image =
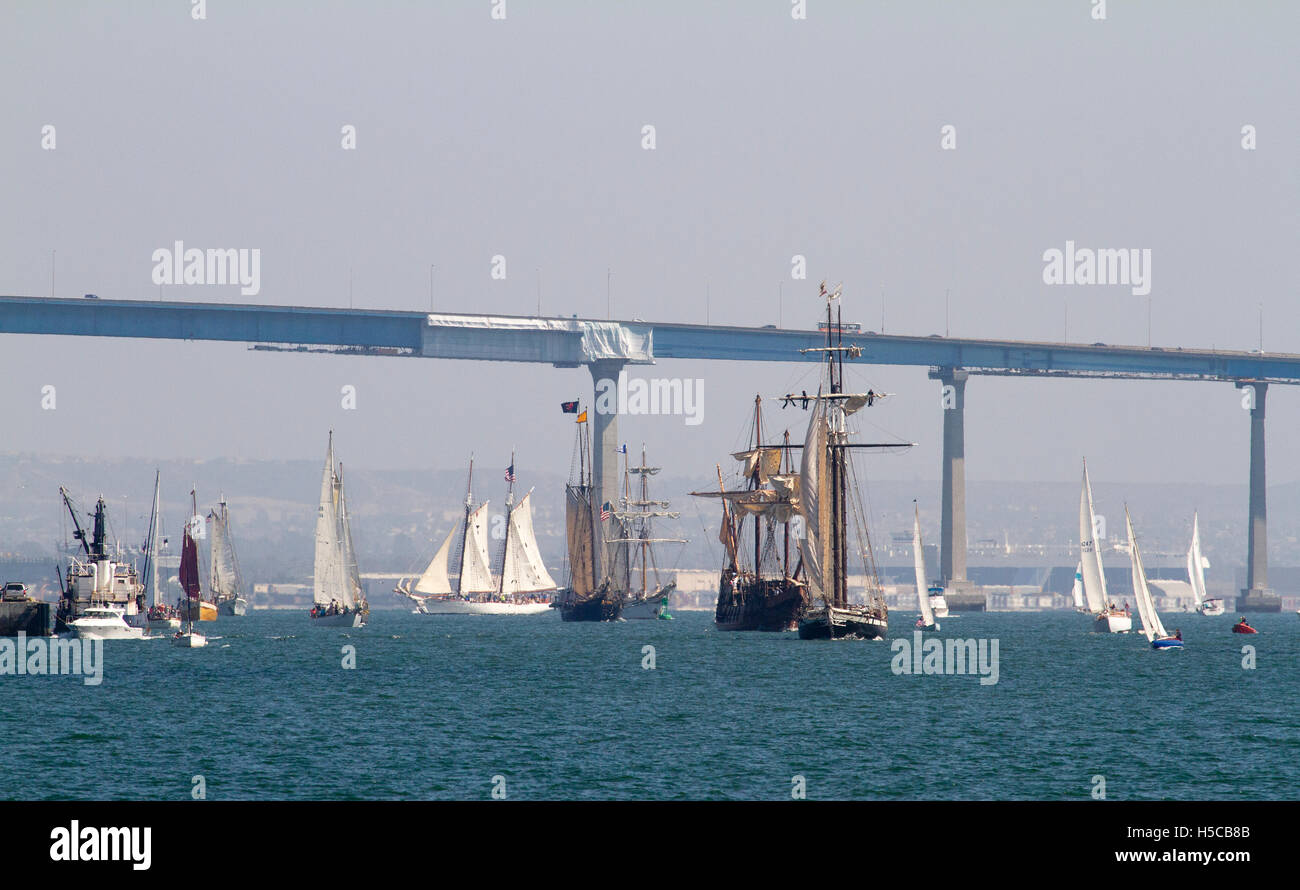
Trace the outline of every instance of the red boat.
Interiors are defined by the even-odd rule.
[[[1232,631],[1235,633],[1246,634],[1253,634],[1258,633],[1256,629],[1246,623],[1246,619],[1242,617],[1239,622],[1232,627]]]

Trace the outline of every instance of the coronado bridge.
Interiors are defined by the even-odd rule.
[[[629,364],[651,364],[658,359],[700,359],[734,361],[799,361],[799,350],[824,345],[824,333],[818,331],[656,322],[285,306],[0,296],[0,334],[111,337],[245,342],[256,348],[292,351],[538,363],[567,368],[587,366],[594,381],[614,379]],[[1238,611],[1278,611],[1281,605],[1267,581],[1265,406],[1269,384],[1300,384],[1300,355],[1256,352],[891,335],[863,332],[844,335],[862,348],[862,356],[849,360],[864,364],[924,366],[947,388],[943,411],[942,494],[940,565],[942,579],[957,596],[970,587],[966,577],[964,430],[965,388],[971,375],[1214,381],[1255,388],[1250,424],[1247,584],[1237,604]],[[618,414],[596,412],[593,423],[593,482],[602,501],[616,499]],[[815,352],[804,360],[821,360]]]

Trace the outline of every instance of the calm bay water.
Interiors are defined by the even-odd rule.
[[[299,613],[259,613],[203,625],[212,640],[206,650],[179,651],[165,641],[106,643],[104,683],[88,688],[76,677],[0,677],[0,797],[11,799],[186,799],[195,774],[205,777],[208,799],[487,799],[499,774],[511,799],[789,799],[793,775],[805,776],[809,799],[1088,799],[1094,775],[1103,775],[1109,799],[1292,799],[1300,797],[1300,618],[1289,614],[1251,616],[1259,636],[1230,634],[1233,617],[1165,616],[1187,640],[1184,652],[1153,653],[1140,635],[1104,636],[1087,633],[1088,617],[1071,614],[967,614],[945,619],[939,636],[999,641],[999,682],[981,686],[977,676],[895,676],[888,643],[799,641],[795,634],[717,633],[704,613],[680,613],[672,623],[564,624],[554,614],[533,618],[433,617],[378,611],[364,630],[313,629]],[[894,612],[891,636],[911,639],[912,614]],[[1257,669],[1241,668],[1245,644],[1257,647]],[[356,646],[356,669],[341,668],[346,645]],[[655,670],[642,669],[645,645],[655,647]]]

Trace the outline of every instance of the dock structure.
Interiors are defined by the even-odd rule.
[[[246,342],[256,349],[531,363],[565,368],[588,367],[594,383],[617,378],[627,365],[652,363],[659,359],[786,362],[816,359],[817,353],[800,356],[799,350],[819,346],[826,336],[820,331],[658,322],[264,305],[0,296],[0,334],[93,336]],[[1279,611],[1281,601],[1267,586],[1265,403],[1268,386],[1300,384],[1300,355],[1238,351],[876,334],[865,330],[845,336],[863,348],[857,363],[925,367],[942,386],[943,422],[941,563],[943,579],[960,598],[966,579],[964,420],[968,379],[975,375],[1228,382],[1250,397],[1250,491],[1248,509],[1248,581],[1237,604],[1237,611]],[[593,411],[594,484],[602,503],[617,499],[618,411]]]

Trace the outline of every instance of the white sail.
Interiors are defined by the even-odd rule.
[[[313,586],[313,601],[318,604],[327,604],[334,600],[341,600],[341,562],[339,550],[339,527],[331,434],[322,477],[320,501],[316,526]]]
[[[1080,562],[1073,579],[1072,592],[1073,605],[1075,609],[1082,609],[1084,606],[1082,575],[1082,562]]]
[[[1206,592],[1204,572],[1204,561],[1201,551],[1199,538],[1198,517],[1194,512],[1193,531],[1192,538],[1187,557],[1187,565],[1189,577],[1189,582],[1193,590],[1195,602],[1195,606],[1199,608],[1206,599]]]
[[[452,545],[453,538],[459,526],[453,526],[443,543],[418,580],[414,588],[415,593],[426,595],[443,595],[450,594],[453,590],[448,573],[449,557]]]
[[[149,529],[146,560],[145,564],[147,577],[144,581],[148,592],[148,601],[151,606],[160,606],[160,592],[158,582],[158,544],[160,517],[160,473],[156,471],[155,491]]]
[[[926,582],[922,542],[919,521],[919,509],[914,518],[913,546],[915,575],[920,609],[924,625],[933,625],[935,620],[929,601],[928,586]]]
[[[828,544],[830,499],[824,464],[827,450],[827,434],[824,403],[820,398],[814,404],[803,451],[800,488],[801,498],[800,511],[804,518],[804,537],[800,543],[803,559],[805,576],[811,591],[815,596],[825,597],[824,574],[828,560]]]
[[[342,594],[339,601],[346,607],[353,607],[365,602],[364,588],[361,580],[350,528],[350,523],[340,466],[340,472],[337,478],[338,501],[340,586]]]
[[[220,600],[244,596],[244,586],[230,530],[226,505],[223,499],[219,512],[215,511],[211,513],[210,547],[211,589],[216,599]]]
[[[1168,636],[1156,610],[1144,573],[1138,545],[1135,538],[1131,521],[1126,507],[1126,523],[1130,554],[1133,589],[1143,627],[1144,634],[1149,641]]]
[[[1095,517],[1090,482],[1085,460],[1080,504],[1079,526],[1080,530],[1081,568],[1084,592],[1089,610],[1094,613],[1101,613],[1108,605],[1104,574],[1101,562],[1099,545],[1095,538]]]
[[[467,517],[467,525],[459,588],[460,594],[479,594],[496,592],[496,588],[491,571],[488,544],[488,518],[487,509],[489,502],[485,501]]]
[[[531,489],[511,511],[503,567],[502,592],[506,594],[519,593],[531,593],[554,590],[558,587],[547,570],[540,555],[533,527],[530,497]]]

